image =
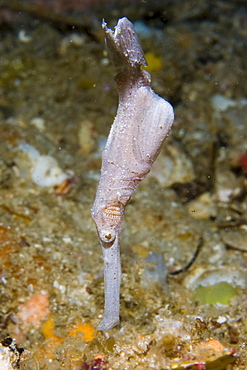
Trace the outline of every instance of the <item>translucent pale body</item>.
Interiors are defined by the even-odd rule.
[[[159,153],[161,146],[169,131],[174,119],[172,106],[162,98],[155,94],[150,85],[151,81],[149,73],[140,68],[146,64],[143,52],[140,46],[132,25],[127,18],[122,18],[118,22],[114,33],[103,24],[106,36],[106,41],[109,53],[116,67],[121,67],[122,71],[115,77],[119,95],[119,104],[116,117],[111,128],[107,143],[102,155],[102,161],[101,176],[94,204],[92,209],[92,213],[98,232],[103,252],[104,262],[105,302],[104,316],[98,328],[100,330],[108,330],[119,323],[119,302],[121,271],[119,243],[121,228],[121,222],[126,204],[142,179],[148,174],[154,161]]]

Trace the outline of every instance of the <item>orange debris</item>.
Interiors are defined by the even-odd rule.
[[[55,335],[54,330],[55,325],[53,317],[49,317],[44,323],[41,330],[44,337],[46,341],[45,342],[43,348],[45,355],[51,359],[54,357],[54,352],[59,345],[66,339]]]
[[[94,329],[89,322],[83,322],[85,323],[80,323],[71,329],[69,334],[73,336],[77,336],[79,332],[80,334],[81,332],[80,336],[87,342],[89,342],[93,340],[94,338]]]
[[[94,356],[94,360],[98,360],[97,359],[103,360],[103,355],[101,354],[96,355]]]
[[[19,304],[18,309],[17,316],[22,322],[24,327],[26,327],[30,324],[31,324],[37,327],[41,325],[41,320],[45,318],[50,312],[49,307],[48,309],[49,305],[48,293],[44,291],[43,291],[35,293],[32,297],[31,297],[24,303]]]
[[[219,352],[225,349],[225,348],[219,341],[215,340],[210,340],[206,342],[203,342],[199,343],[198,347],[202,349],[210,349],[214,350],[215,353]]]
[[[56,189],[55,192],[56,195],[63,195],[67,194],[70,190],[72,186],[72,180],[70,179],[66,179],[62,181]]]

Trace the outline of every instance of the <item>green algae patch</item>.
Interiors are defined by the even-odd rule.
[[[237,289],[230,284],[226,282],[221,282],[214,285],[206,286],[199,285],[196,289],[195,294],[192,300],[199,301],[202,303],[213,304],[219,303],[227,305],[234,296],[238,294],[238,293]]]

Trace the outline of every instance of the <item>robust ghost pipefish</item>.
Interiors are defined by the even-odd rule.
[[[102,154],[102,160],[101,175],[94,204],[92,210],[92,216],[96,225],[103,253],[104,265],[105,303],[103,320],[99,323],[98,330],[106,331],[112,328],[119,323],[119,303],[121,274],[120,251],[119,241],[121,229],[121,223],[126,205],[140,182],[149,172],[154,161],[159,153],[162,144],[170,129],[174,119],[173,108],[167,101],[155,94],[151,87],[151,78],[149,73],[141,68],[147,63],[132,24],[126,17],[119,19],[114,31],[108,28],[104,20],[102,26],[104,30],[108,52],[114,64],[120,71],[115,78],[119,96],[119,103],[116,116],[111,128],[105,148]]]

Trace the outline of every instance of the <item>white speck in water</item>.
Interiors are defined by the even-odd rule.
[[[216,319],[217,323],[222,324],[226,322],[227,321],[226,317],[222,316],[219,316],[217,320]]]
[[[27,35],[25,30],[20,30],[18,33],[18,37],[21,42],[26,43],[30,43],[28,42],[32,41],[32,37],[29,35]]]
[[[1,281],[5,286],[7,284],[7,280],[3,277],[2,276]]]
[[[44,131],[45,127],[45,120],[41,117],[33,117],[35,118],[31,119],[30,123],[38,129],[38,130],[43,131]]]

